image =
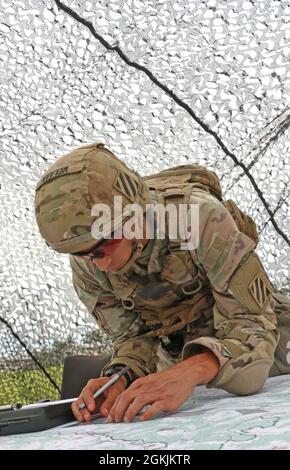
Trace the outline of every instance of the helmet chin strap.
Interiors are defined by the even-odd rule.
[[[144,246],[141,240],[139,240],[137,244],[136,243],[132,251],[132,254],[128,261],[119,269],[115,271],[116,273],[121,274],[122,274],[128,271],[134,263],[141,253],[144,247]]]

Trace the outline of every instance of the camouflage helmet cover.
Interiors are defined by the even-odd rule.
[[[95,143],[75,150],[59,158],[44,174],[36,186],[35,201],[36,219],[41,235],[54,250],[63,253],[73,253],[90,250],[96,244],[96,240],[91,233],[92,225],[97,216],[91,214],[92,209],[97,203],[107,204],[112,214],[111,227],[113,227],[114,205],[114,196],[122,196],[122,210],[128,204],[136,203],[141,205],[144,212],[149,201],[149,190],[138,173],[130,169],[101,143]],[[124,223],[124,217],[120,222]]]

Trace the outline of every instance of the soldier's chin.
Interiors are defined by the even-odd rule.
[[[125,265],[128,261],[127,259],[126,261],[120,264],[111,266],[106,269],[106,271],[111,272],[116,272],[121,269],[121,268],[125,266]]]
[[[115,272],[119,269],[122,269],[120,268],[124,265],[121,266],[108,268],[104,271],[109,272]]]

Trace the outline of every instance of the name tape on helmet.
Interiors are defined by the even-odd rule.
[[[44,175],[38,183],[36,187],[36,191],[44,184],[58,177],[74,173],[81,172],[83,168],[83,164],[76,164],[74,165],[67,165],[63,167],[58,168],[45,174]]]

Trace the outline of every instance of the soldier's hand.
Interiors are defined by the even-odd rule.
[[[108,422],[131,422],[140,411],[140,421],[151,419],[161,412],[171,412],[177,410],[190,396],[197,385],[207,383],[215,377],[219,369],[219,364],[215,355],[212,352],[208,351],[197,355],[190,357],[171,367],[159,372],[153,373],[135,380],[122,394],[117,397],[108,416]]]
[[[99,411],[105,418],[109,413],[118,396],[126,389],[126,380],[123,376],[99,397],[95,399],[93,398],[93,394],[112,378],[110,377],[100,377],[102,378],[91,379],[83,389],[77,400],[72,403],[72,411],[75,417],[79,421],[90,421],[93,414]],[[82,403],[86,403],[86,408],[82,410],[78,410]]]

